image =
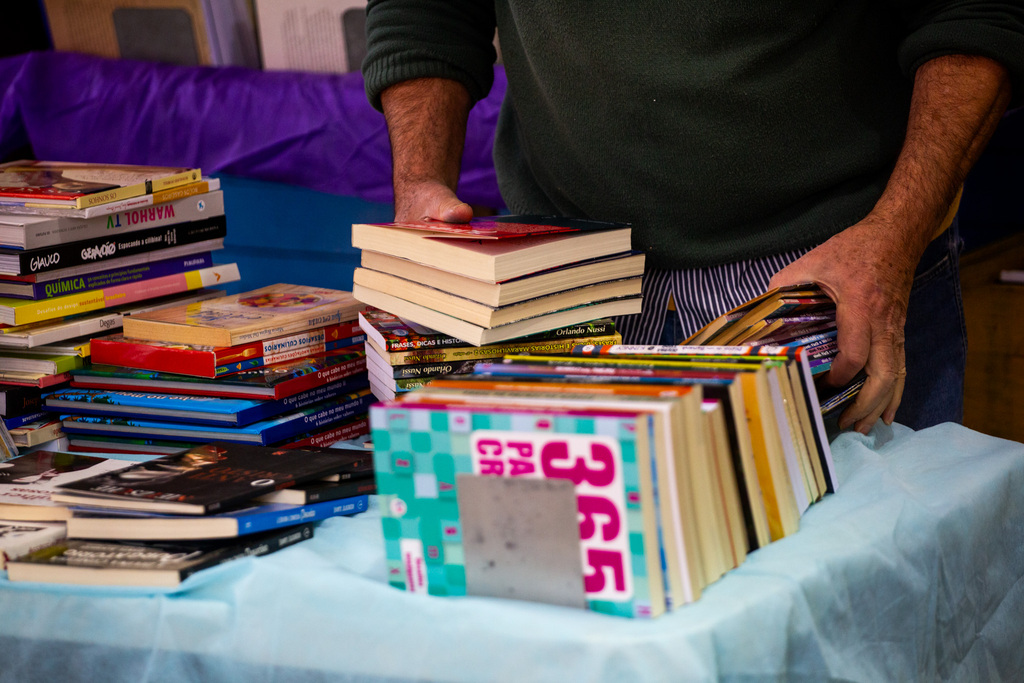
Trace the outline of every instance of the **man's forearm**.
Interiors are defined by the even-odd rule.
[[[429,78],[401,82],[386,89],[381,96],[381,104],[387,121],[392,150],[396,218],[400,220],[414,220],[427,217],[438,218],[442,216],[427,216],[433,207],[426,208],[423,203],[433,204],[433,196],[439,189],[447,188],[453,197],[457,186],[469,111],[471,106],[469,93],[463,85],[453,80]]]
[[[1005,68],[988,58],[962,55],[951,55],[934,59],[922,65],[916,72],[907,132],[902,150],[886,188],[873,212],[903,234],[892,236],[906,246],[910,258],[918,259],[946,214],[969,170],[977,160],[1000,120],[1010,99],[1010,81]]]

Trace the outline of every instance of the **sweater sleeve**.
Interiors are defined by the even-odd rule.
[[[901,68],[910,77],[921,64],[934,58],[952,54],[964,54],[988,57],[1002,64],[1010,73],[1013,91],[1011,108],[1024,104],[1024,4],[1018,0],[944,0],[916,1],[908,0],[901,3],[908,25],[909,33],[900,47],[898,56]]]
[[[368,100],[376,109],[381,110],[380,95],[390,85],[411,79],[433,77],[452,79],[461,82],[468,90],[474,103],[488,94],[493,82],[495,14],[493,2],[477,0],[368,0],[366,21],[367,54],[362,68]]]

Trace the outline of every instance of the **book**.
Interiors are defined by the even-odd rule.
[[[360,305],[350,292],[286,284],[275,284],[263,288],[187,306],[137,314],[124,321],[124,336],[139,339],[214,346],[231,346],[314,329],[356,319]]]
[[[347,351],[338,354],[301,359],[226,375],[212,379],[183,375],[94,364],[76,371],[70,378],[73,387],[113,390],[146,391],[164,393],[187,394],[230,398],[283,399],[339,380],[348,379],[352,390],[365,384],[366,354],[361,351]]]
[[[36,372],[12,370],[0,370],[0,383],[41,388],[45,388],[54,387],[69,382],[71,377],[70,373],[64,373],[54,374],[46,372]]]
[[[96,269],[110,268],[127,263],[124,259],[150,253],[150,261],[177,255],[161,251],[169,247],[179,247],[189,244],[207,244],[210,240],[223,239],[226,234],[226,217],[221,215],[190,222],[140,230],[110,237],[105,236],[30,250],[0,248],[0,274],[13,275],[26,275],[96,264],[105,264]],[[155,259],[152,252],[161,252]]]
[[[303,505],[364,495],[376,494],[376,482],[372,475],[359,478],[349,478],[335,482],[322,481],[304,483],[258,496],[255,500],[262,503],[277,503],[291,505]]]
[[[86,336],[76,338],[41,346],[17,349],[17,353],[24,357],[47,356],[76,356],[80,358],[86,359],[90,357],[92,339]]]
[[[295,439],[298,435],[323,428],[364,413],[375,400],[369,389],[363,389],[286,414],[239,427],[191,424],[178,422],[119,417],[84,415],[68,415],[63,418],[63,430],[68,434],[105,434],[113,436],[141,437],[200,442],[216,440],[234,443],[267,446]]]
[[[0,348],[10,348],[29,349],[85,336],[121,329],[124,316],[137,312],[190,303],[223,296],[223,290],[203,288],[179,294],[166,296],[104,310],[76,315],[54,320],[0,329]]]
[[[198,377],[211,378],[238,371],[277,364],[356,345],[362,345],[365,337],[356,321],[348,321],[306,332],[233,346],[221,347],[135,340],[117,334],[96,339],[92,347],[92,358],[94,363],[161,372],[170,372]]]
[[[6,418],[31,413],[39,410],[42,405],[42,392],[39,388],[16,385],[6,385],[0,384],[0,415]]]
[[[266,555],[312,537],[314,524],[309,523],[215,544],[178,542],[172,543],[135,543],[68,539],[30,553],[8,564],[8,580],[66,584],[177,587],[187,578],[201,570],[239,559]]]
[[[28,448],[40,445],[63,436],[62,421],[52,414],[47,418],[37,420],[9,430],[14,444],[20,448]]]
[[[64,538],[66,534],[66,528],[63,523],[31,522],[7,520],[0,519],[0,570],[5,569],[7,562],[21,557],[33,551],[50,545]]]
[[[348,394],[355,388],[360,388],[358,382],[342,381],[327,384],[280,400],[241,399],[192,395],[71,388],[60,389],[48,395],[45,400],[46,407],[62,414],[111,415],[179,421],[184,423],[233,426],[240,427],[271,418]]]
[[[220,178],[204,177],[201,181],[188,183],[177,187],[148,194],[80,209],[44,204],[12,204],[0,200],[0,211],[13,216],[30,216],[58,218],[88,219],[118,213],[125,211],[150,207],[185,198],[220,190]]]
[[[10,280],[0,280],[0,296],[36,300],[47,299],[120,285],[214,266],[211,252],[168,259],[60,278],[43,282],[25,282]]]
[[[467,406],[452,411],[437,405],[380,404],[371,410],[371,416],[389,584],[411,592],[438,595],[466,595],[475,592],[470,568],[476,564],[465,526],[472,518],[459,494],[466,476],[542,479],[570,479],[577,482],[571,489],[580,518],[576,552],[582,567],[583,590],[588,607],[598,612],[649,618],[665,612],[665,580],[661,560],[661,537],[658,525],[651,470],[650,416],[643,413],[583,413]],[[414,486],[413,480],[420,472],[431,474],[430,481]],[[451,444],[442,451],[431,444]],[[577,519],[559,520],[576,526]],[[593,519],[600,509],[601,521]]]
[[[67,373],[74,369],[84,367],[84,359],[78,355],[38,355],[26,354],[20,351],[0,350],[0,371],[17,371],[29,373],[42,373],[52,375]]]
[[[0,463],[0,518],[21,521],[63,521],[70,516],[66,507],[53,502],[49,496],[57,486],[74,480],[131,466],[133,462],[128,460],[45,450],[36,450]]]
[[[0,323],[16,326],[49,320],[73,314],[89,312],[185,292],[206,287],[215,287],[240,280],[237,264],[231,263],[175,274],[171,274],[109,287],[102,289],[66,295],[40,301],[22,299],[0,298]]]
[[[477,325],[381,291],[354,283],[353,294],[360,302],[391,312],[401,318],[415,321],[425,326],[463,340],[471,345],[480,346],[511,340],[544,331],[606,317],[635,314],[641,312],[641,296],[625,297],[595,302],[491,327]]]
[[[398,277],[440,290],[455,293],[470,300],[494,307],[502,306],[566,290],[607,281],[641,276],[644,270],[645,254],[634,252],[601,257],[499,282],[489,282],[467,277],[405,259],[371,251],[362,251],[361,264],[363,268]]]
[[[327,450],[311,451],[280,449],[221,442],[212,442],[178,454],[159,457],[121,469],[61,484],[51,496],[52,500],[60,503],[186,515],[206,515],[239,505],[264,493],[331,474],[349,465],[349,456]]]
[[[300,448],[305,449],[323,447],[333,447],[344,441],[349,441],[363,437],[369,434],[369,423],[366,415],[359,415],[336,423],[323,430],[310,432],[294,437],[289,441],[278,444],[282,448]]]
[[[499,219],[503,234],[527,235],[502,239],[498,238],[486,239],[473,229],[475,225],[499,225],[497,218],[475,219],[468,224],[447,224],[435,221],[413,224],[356,224],[352,226],[352,247],[386,254],[468,277],[495,283],[576,262],[631,251],[630,228],[625,225],[578,221],[577,225],[591,224],[588,228],[575,231],[550,232],[552,227],[558,227],[571,219],[550,219],[539,217],[510,216]]]
[[[594,283],[571,289],[564,289],[541,296],[500,306],[492,306],[474,301],[458,294],[426,286],[404,278],[363,268],[356,268],[353,275],[356,286],[396,295],[404,300],[432,309],[473,324],[489,328],[596,302],[641,295],[641,284],[640,277],[627,278]]]
[[[368,510],[368,496],[364,494],[350,497],[298,505],[275,503],[255,503],[211,514],[199,515],[167,514],[126,509],[73,507],[68,521],[68,537],[117,540],[208,540],[247,536],[338,516],[349,516]]]
[[[1024,270],[1014,269],[1004,269],[1000,271],[999,281],[1005,283],[1013,283],[1015,284],[1024,283]]]
[[[114,236],[143,229],[190,222],[224,214],[223,192],[215,191],[145,207],[131,206],[114,213],[86,218],[63,216],[37,216],[0,213],[0,245],[27,250],[43,248],[76,241]]]
[[[4,417],[3,422],[7,429],[11,430],[42,419],[51,415],[50,411],[37,411],[27,413],[13,417]]]
[[[25,204],[45,204],[80,209],[147,194],[199,181],[201,177],[200,169],[192,168],[23,160],[0,164],[0,195],[5,202]]]
[[[469,345],[463,340],[426,327],[417,323],[403,319],[389,312],[379,309],[370,307],[358,313],[359,326],[378,349],[388,352],[411,351],[423,351],[458,347],[466,349]],[[602,337],[616,334],[614,321],[609,318],[602,318],[564,327],[556,328],[535,334],[521,340],[525,344],[562,339],[577,339],[589,337]],[[507,352],[503,350],[494,355],[499,356]]]
[[[202,444],[198,442],[188,442],[141,438],[109,437],[79,434],[67,436],[68,445],[64,450],[75,453],[119,454],[144,455],[161,455],[176,454]]]

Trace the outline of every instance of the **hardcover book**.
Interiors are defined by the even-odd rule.
[[[0,518],[21,521],[57,521],[66,519],[69,515],[66,507],[51,501],[50,494],[58,486],[74,480],[127,467],[133,465],[133,461],[71,453],[37,450],[0,463]]]
[[[100,474],[60,485],[50,498],[60,503],[190,515],[205,515],[241,504],[259,495],[299,483],[323,477],[345,468],[351,459],[343,454],[259,447],[232,443],[214,442],[178,454],[160,457],[114,472]]]
[[[187,306],[137,314],[124,321],[124,333],[126,337],[167,342],[216,346],[233,346],[254,341],[315,329],[356,319],[361,306],[350,292],[297,285],[277,284],[259,289]]]
[[[520,216],[501,217],[502,231],[521,235],[503,239],[489,239],[473,234],[475,224],[496,222],[496,218],[476,219],[468,224],[446,224],[438,222],[427,222],[411,226],[407,224],[356,224],[352,226],[352,245],[356,248],[390,255],[468,277],[494,283],[589,259],[631,251],[630,228],[621,224],[592,223],[597,229],[551,231],[552,223],[561,224],[563,219]]]
[[[220,543],[199,542],[143,543],[87,541],[71,539],[48,546],[11,563],[8,573],[9,580],[67,584],[177,587],[187,578],[200,570],[244,558],[266,555],[312,537],[314,525],[310,523]]]
[[[218,539],[246,536],[339,516],[348,516],[365,511],[368,507],[368,495],[356,496],[301,505],[291,505],[276,503],[258,503],[214,514],[202,515],[179,515],[115,509],[74,507],[68,522],[68,538],[84,538],[118,540],[195,540]]]
[[[286,414],[240,427],[190,424],[178,422],[99,416],[66,416],[63,420],[64,431],[68,434],[105,434],[113,436],[142,437],[189,441],[205,441],[218,440],[241,444],[252,444],[266,446],[292,440],[304,433],[325,428],[331,425],[365,413],[375,400],[368,388]]]
[[[147,194],[199,181],[202,177],[199,169],[191,168],[22,160],[0,165],[0,196],[12,204],[43,204],[80,209]]]
[[[72,376],[72,387],[143,391],[236,398],[282,399],[344,379],[350,379],[350,391],[365,385],[366,361],[364,351],[356,351],[321,357],[307,358],[208,379],[191,376],[94,364],[76,371]]]
[[[334,350],[362,344],[365,338],[355,320],[342,323],[301,333],[234,346],[220,347],[128,339],[119,334],[96,339],[92,347],[92,359],[94,363],[161,372],[168,372],[208,378],[304,358]]]

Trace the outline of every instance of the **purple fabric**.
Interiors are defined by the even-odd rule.
[[[207,173],[221,173],[304,186],[319,191],[388,203],[392,202],[390,149],[383,117],[366,102],[361,74],[332,75],[295,72],[266,72],[234,67],[189,67],[106,59],[71,53],[39,52],[0,59],[0,155],[30,143],[37,159],[193,166]],[[506,84],[503,70],[496,67],[495,84],[489,96],[477,104],[470,116],[459,193],[463,201],[502,208],[491,156],[495,124]]]

